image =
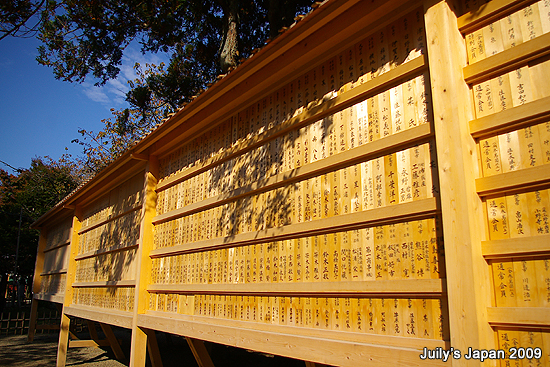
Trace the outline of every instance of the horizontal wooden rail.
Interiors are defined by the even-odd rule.
[[[427,141],[434,135],[430,124],[424,124],[381,139],[303,166],[280,174],[274,175],[262,181],[258,181],[226,193],[215,196],[157,216],[153,220],[154,225],[225,204],[245,196],[253,195],[288,185],[294,182],[300,181],[362,162],[389,154]]]
[[[550,54],[550,32],[533,39],[520,44],[510,49],[508,49],[465,67],[463,71],[465,80],[469,84],[476,84],[483,81],[488,80],[526,65],[530,61],[545,55]]]
[[[298,354],[302,359],[326,364],[344,366],[359,366],[364,365],[367,360],[370,366],[387,367],[389,360],[396,365],[405,365],[442,366],[446,365],[440,360],[420,360],[419,356],[424,346],[446,348],[447,342],[427,339],[388,336],[384,335],[366,334],[275,325],[202,317],[153,312],[143,315],[138,315],[138,326],[170,333],[252,350],[295,358]],[[210,324],[208,319],[212,320],[216,324]]]
[[[134,280],[119,280],[115,281],[105,281],[83,282],[76,282],[72,283],[72,287],[77,288],[94,288],[117,287],[135,287],[136,281]]]
[[[124,251],[136,248],[140,245],[136,243],[130,244],[132,245],[122,244],[116,245],[101,249],[80,254],[74,257],[76,261],[81,260],[88,258],[106,254],[120,251]]]
[[[343,341],[359,341],[357,342],[379,345],[385,345],[393,347],[415,348],[419,348],[419,344],[423,345],[429,348],[443,347],[449,344],[447,341],[433,339],[409,337],[402,337],[369,333],[360,333],[347,331],[343,332],[307,327],[280,325],[276,324],[228,319],[219,317],[214,317],[187,315],[163,312],[159,311],[147,311],[146,315],[156,317],[173,317],[176,319],[186,320],[201,323],[207,325],[218,325],[243,329],[247,329],[252,328],[256,330],[288,334],[290,329],[292,334],[316,337],[323,339],[335,339]]]
[[[422,295],[440,295],[445,293],[445,284],[443,279],[410,279],[408,280],[386,280],[364,281],[327,282],[279,283],[250,283],[228,284],[153,284],[148,286],[147,291],[157,293],[207,294],[271,295],[316,296],[324,297],[329,295],[341,297],[345,296],[372,295],[380,295],[411,296],[418,297]]]
[[[70,240],[63,242],[52,246],[45,249],[44,252],[45,253],[55,250],[61,247],[64,247],[70,245]]]
[[[436,197],[416,201],[383,207],[375,209],[326,218],[258,231],[243,233],[232,236],[216,238],[170,247],[155,249],[150,252],[150,257],[154,258],[226,247],[240,246],[315,235],[375,226],[378,225],[396,223],[410,220],[423,219],[436,214],[439,209]]]
[[[67,269],[65,268],[61,269],[58,269],[47,271],[41,273],[40,276],[55,275],[59,274],[63,274],[67,273]]]
[[[139,205],[124,212],[107,218],[103,220],[88,226],[82,227],[78,232],[79,235],[83,235],[82,234],[91,230],[102,226],[110,222],[125,216],[133,212],[141,209],[142,205],[140,203]]]
[[[224,162],[256,148],[292,129],[301,127],[339,111],[401,83],[406,80],[416,76],[428,66],[424,55],[397,67],[371,80],[322,103],[310,107],[300,114],[257,136],[239,143],[214,157],[160,181],[157,187],[157,191],[161,191]]]
[[[539,327],[544,326],[550,328],[550,308],[546,307],[487,307],[487,315],[489,323],[494,326],[509,326],[511,325],[524,327],[525,326],[537,326]]]
[[[550,235],[545,235],[521,237],[497,240],[487,241],[482,242],[482,254],[487,259],[496,259],[506,257],[538,256],[543,255],[550,256]]]
[[[67,315],[98,322],[111,325],[118,326],[130,329],[132,328],[133,312],[129,312],[110,309],[106,309],[94,307],[75,305],[65,306],[63,312]]]
[[[546,97],[532,102],[481,118],[470,121],[470,131],[473,137],[477,139],[491,136],[495,136],[507,132],[513,131],[524,127],[533,125],[550,120],[550,97]]]
[[[486,196],[494,194],[499,194],[510,193],[519,190],[533,190],[545,187],[550,185],[550,163],[538,166],[481,178],[476,179],[476,190],[480,196]]]
[[[108,340],[104,339],[105,340],[96,340],[98,341],[90,340],[69,340],[69,348],[91,347],[101,347],[110,346],[110,344]]]
[[[54,303],[58,303],[62,304],[64,301],[64,290],[63,293],[48,294],[40,293],[35,293],[33,296],[34,299],[39,300],[46,301]]]
[[[459,29],[462,34],[468,34],[489,24],[499,19],[538,1],[536,0],[493,0],[488,3],[481,5],[479,8],[472,11],[459,17],[457,21]]]

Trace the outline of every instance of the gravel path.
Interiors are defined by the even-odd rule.
[[[56,361],[58,334],[37,334],[33,343],[27,343],[27,335],[0,336],[0,366],[21,367],[46,367],[55,366]],[[241,349],[210,343],[208,347],[215,367],[240,367],[244,366],[251,367],[257,366],[266,367],[305,367],[305,362],[276,356],[268,356],[258,353],[254,353]],[[184,338],[163,333],[157,333],[157,339],[163,362],[164,367],[180,366],[191,367],[197,366],[192,354]],[[128,362],[122,363],[116,360],[110,348],[68,348],[66,366],[91,367],[121,367],[128,366]],[[130,353],[130,331],[125,329],[114,329],[115,336],[121,341],[121,347],[127,358]],[[84,339],[89,338],[87,333],[78,336]],[[151,365],[148,360],[147,365]]]
[[[56,361],[58,334],[40,334],[35,337],[34,343],[27,343],[27,335],[5,336],[0,337],[0,366],[21,367],[47,367],[55,366]],[[121,367],[126,365],[115,360],[110,349],[92,348],[70,348],[67,355],[67,366],[114,367]]]

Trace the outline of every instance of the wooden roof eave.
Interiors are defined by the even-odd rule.
[[[363,2],[359,0],[334,0],[323,4],[269,43],[257,53],[208,89],[140,141],[128,151],[64,199],[32,224],[32,228],[40,228],[46,221],[69,205],[81,204],[83,195],[92,192],[94,198],[111,188],[116,180],[105,181],[130,162],[132,167],[144,164],[143,157],[147,155],[159,155],[166,152],[183,139],[197,133],[213,123],[219,123],[221,118],[250,103],[251,95],[257,96],[284,83],[318,61],[319,57],[335,53],[344,41],[358,36],[367,24],[386,21],[381,18],[391,13],[393,17],[400,12],[396,9],[408,9],[414,6],[414,1],[400,0],[373,0],[373,2]],[[345,27],[334,33],[329,24],[337,19]],[[291,61],[287,63],[280,63],[281,56]],[[91,201],[91,197],[87,197],[85,202]],[[99,184],[110,182],[108,186]],[[329,34],[334,36],[329,40]]]
[[[118,158],[88,181],[83,184],[66,197],[55,206],[31,224],[31,228],[39,229],[44,225],[46,221],[59,214],[64,210],[74,210],[75,204],[82,204],[81,199],[84,195],[94,191],[93,198],[109,190],[117,184],[121,182],[122,177],[117,180],[113,179],[117,172],[122,168],[125,170],[139,167],[144,165],[142,155],[135,156],[134,149],[131,149]],[[91,197],[87,197],[86,202],[90,201]],[[110,183],[104,186],[105,181]]]
[[[135,150],[139,153],[150,148],[151,154],[161,156],[171,150],[178,142],[223,122],[228,117],[251,104],[251,99],[258,99],[286,84],[289,80],[310,68],[332,54],[341,52],[347,41],[360,35],[365,36],[361,32],[369,23],[384,22],[385,15],[397,13],[404,7],[410,9],[416,1],[395,0],[391,1],[376,0],[371,2],[337,0],[328,2],[313,11],[289,29],[266,45],[256,54],[209,88],[136,145]],[[342,28],[336,33],[330,23],[337,20]],[[282,57],[289,61],[281,62]]]

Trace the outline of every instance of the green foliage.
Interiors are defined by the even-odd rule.
[[[38,30],[38,38],[42,41],[37,61],[52,68],[56,78],[72,82],[81,82],[91,75],[99,86],[118,76],[124,51],[129,44],[135,41],[140,42],[142,52],[170,52],[171,56],[168,66],[147,65],[144,71],[137,65],[138,78],[130,83],[130,91],[125,96],[130,108],[119,111],[112,110],[112,117],[104,120],[104,129],[98,132],[89,131],[85,128],[80,129],[81,138],[73,140],[82,146],[84,155],[75,161],[83,166],[81,173],[86,178],[101,169],[147,133],[165,117],[214,81],[218,75],[237,65],[239,58],[247,58],[256,48],[261,48],[269,37],[274,38],[280,28],[292,24],[295,14],[307,12],[313,0],[217,0],[205,1],[183,0],[152,0],[148,1],[122,0],[5,0],[0,6],[0,37],[29,35],[30,30]],[[35,26],[27,26],[33,19]]]
[[[166,97],[158,94],[155,90],[149,87],[148,82],[153,78],[157,80],[166,78],[166,71],[164,63],[158,66],[151,64],[146,64],[145,69],[136,62],[134,69],[137,75],[136,79],[128,82],[131,89],[126,98],[131,107],[120,110],[111,109],[112,117],[102,120],[104,126],[101,131],[95,132],[80,128],[81,139],[74,139],[73,142],[82,145],[84,155],[75,159],[75,164],[79,167],[81,176],[87,178],[92,176],[122,154],[130,147],[145,136],[169,114],[175,111],[175,103],[170,100],[170,96]]]
[[[43,22],[45,13],[51,8],[56,6],[56,2],[44,0],[37,1],[29,0],[13,0],[11,1],[4,1],[0,2],[0,40],[9,36],[22,37],[34,37],[37,33],[39,28]]]
[[[32,275],[34,270],[38,232],[29,228],[32,223],[77,187],[78,183],[76,179],[75,165],[64,156],[58,162],[46,157],[33,159],[30,168],[18,170],[15,175],[0,169],[0,275],[13,271],[15,256],[20,214],[22,219],[20,244],[18,264],[19,274],[26,275]]]

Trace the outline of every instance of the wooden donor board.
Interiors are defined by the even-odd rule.
[[[143,174],[139,173],[83,207],[81,221],[82,225],[78,232],[78,249],[75,254],[72,284],[73,290],[69,303],[76,306],[88,306],[132,312],[134,308],[134,298],[136,274],[136,262],[139,243],[142,201],[143,201]]]
[[[479,24],[465,33],[469,64],[464,70],[467,78],[476,79],[470,84],[473,97],[475,118],[470,124],[477,142],[479,155],[479,176],[476,187],[484,203],[486,238],[482,248],[492,279],[492,301],[489,310],[489,322],[498,341],[497,347],[507,353],[500,362],[502,366],[545,365],[550,363],[548,337],[549,320],[540,318],[539,313],[547,313],[549,302],[549,279],[550,243],[547,238],[550,233],[548,214],[550,207],[549,191],[550,159],[549,141],[550,119],[542,117],[531,106],[538,103],[548,110],[550,90],[543,77],[550,72],[550,60],[545,56],[550,28],[550,4],[546,1],[531,2],[515,2],[513,9],[496,9],[490,20],[483,20],[483,12],[478,20]],[[523,176],[523,183],[510,185],[510,176]],[[480,135],[479,128],[492,122],[497,122]],[[534,310],[535,317],[520,320],[515,314],[531,315]],[[538,170],[546,180],[530,173]],[[516,115],[506,122],[506,116]],[[523,353],[518,359],[516,351]],[[521,117],[516,114],[524,110]],[[529,350],[529,355],[522,355]]]
[[[54,219],[62,205],[37,222],[42,228],[41,294],[61,294],[65,326],[70,315],[132,329],[131,365],[144,366],[147,340],[152,342],[155,330],[304,360],[322,364],[343,366],[382,365],[525,366],[550,364],[550,142],[550,89],[545,77],[550,73],[550,6],[548,1],[499,0],[435,1],[416,2],[375,0],[371,2],[327,1],[185,107],[65,201],[74,208],[63,220]],[[63,341],[69,334],[62,328],[59,365],[64,365]]]
[[[240,112],[161,159],[151,269],[147,312],[153,315],[168,314],[186,320],[235,326],[277,332],[291,326],[300,326],[293,333],[310,336],[313,331],[329,339],[373,341],[372,335],[397,336],[396,345],[415,345],[419,352],[424,338],[445,344],[449,339],[447,306],[443,288],[445,273],[443,241],[437,205],[439,191],[435,147],[431,125],[432,116],[429,77],[425,70],[425,35],[422,9],[407,13]],[[341,106],[335,112],[324,113],[335,100]],[[319,117],[305,118],[311,108],[317,108]],[[347,102],[352,93],[360,95],[356,102]]]
[[[41,265],[42,269],[34,275],[40,279],[33,289],[36,299],[51,301],[58,303],[62,303],[65,292],[67,271],[70,250],[70,246],[72,223],[72,216],[68,216],[54,224],[44,231],[45,237],[43,240],[44,245],[39,247],[39,259],[42,260]]]

